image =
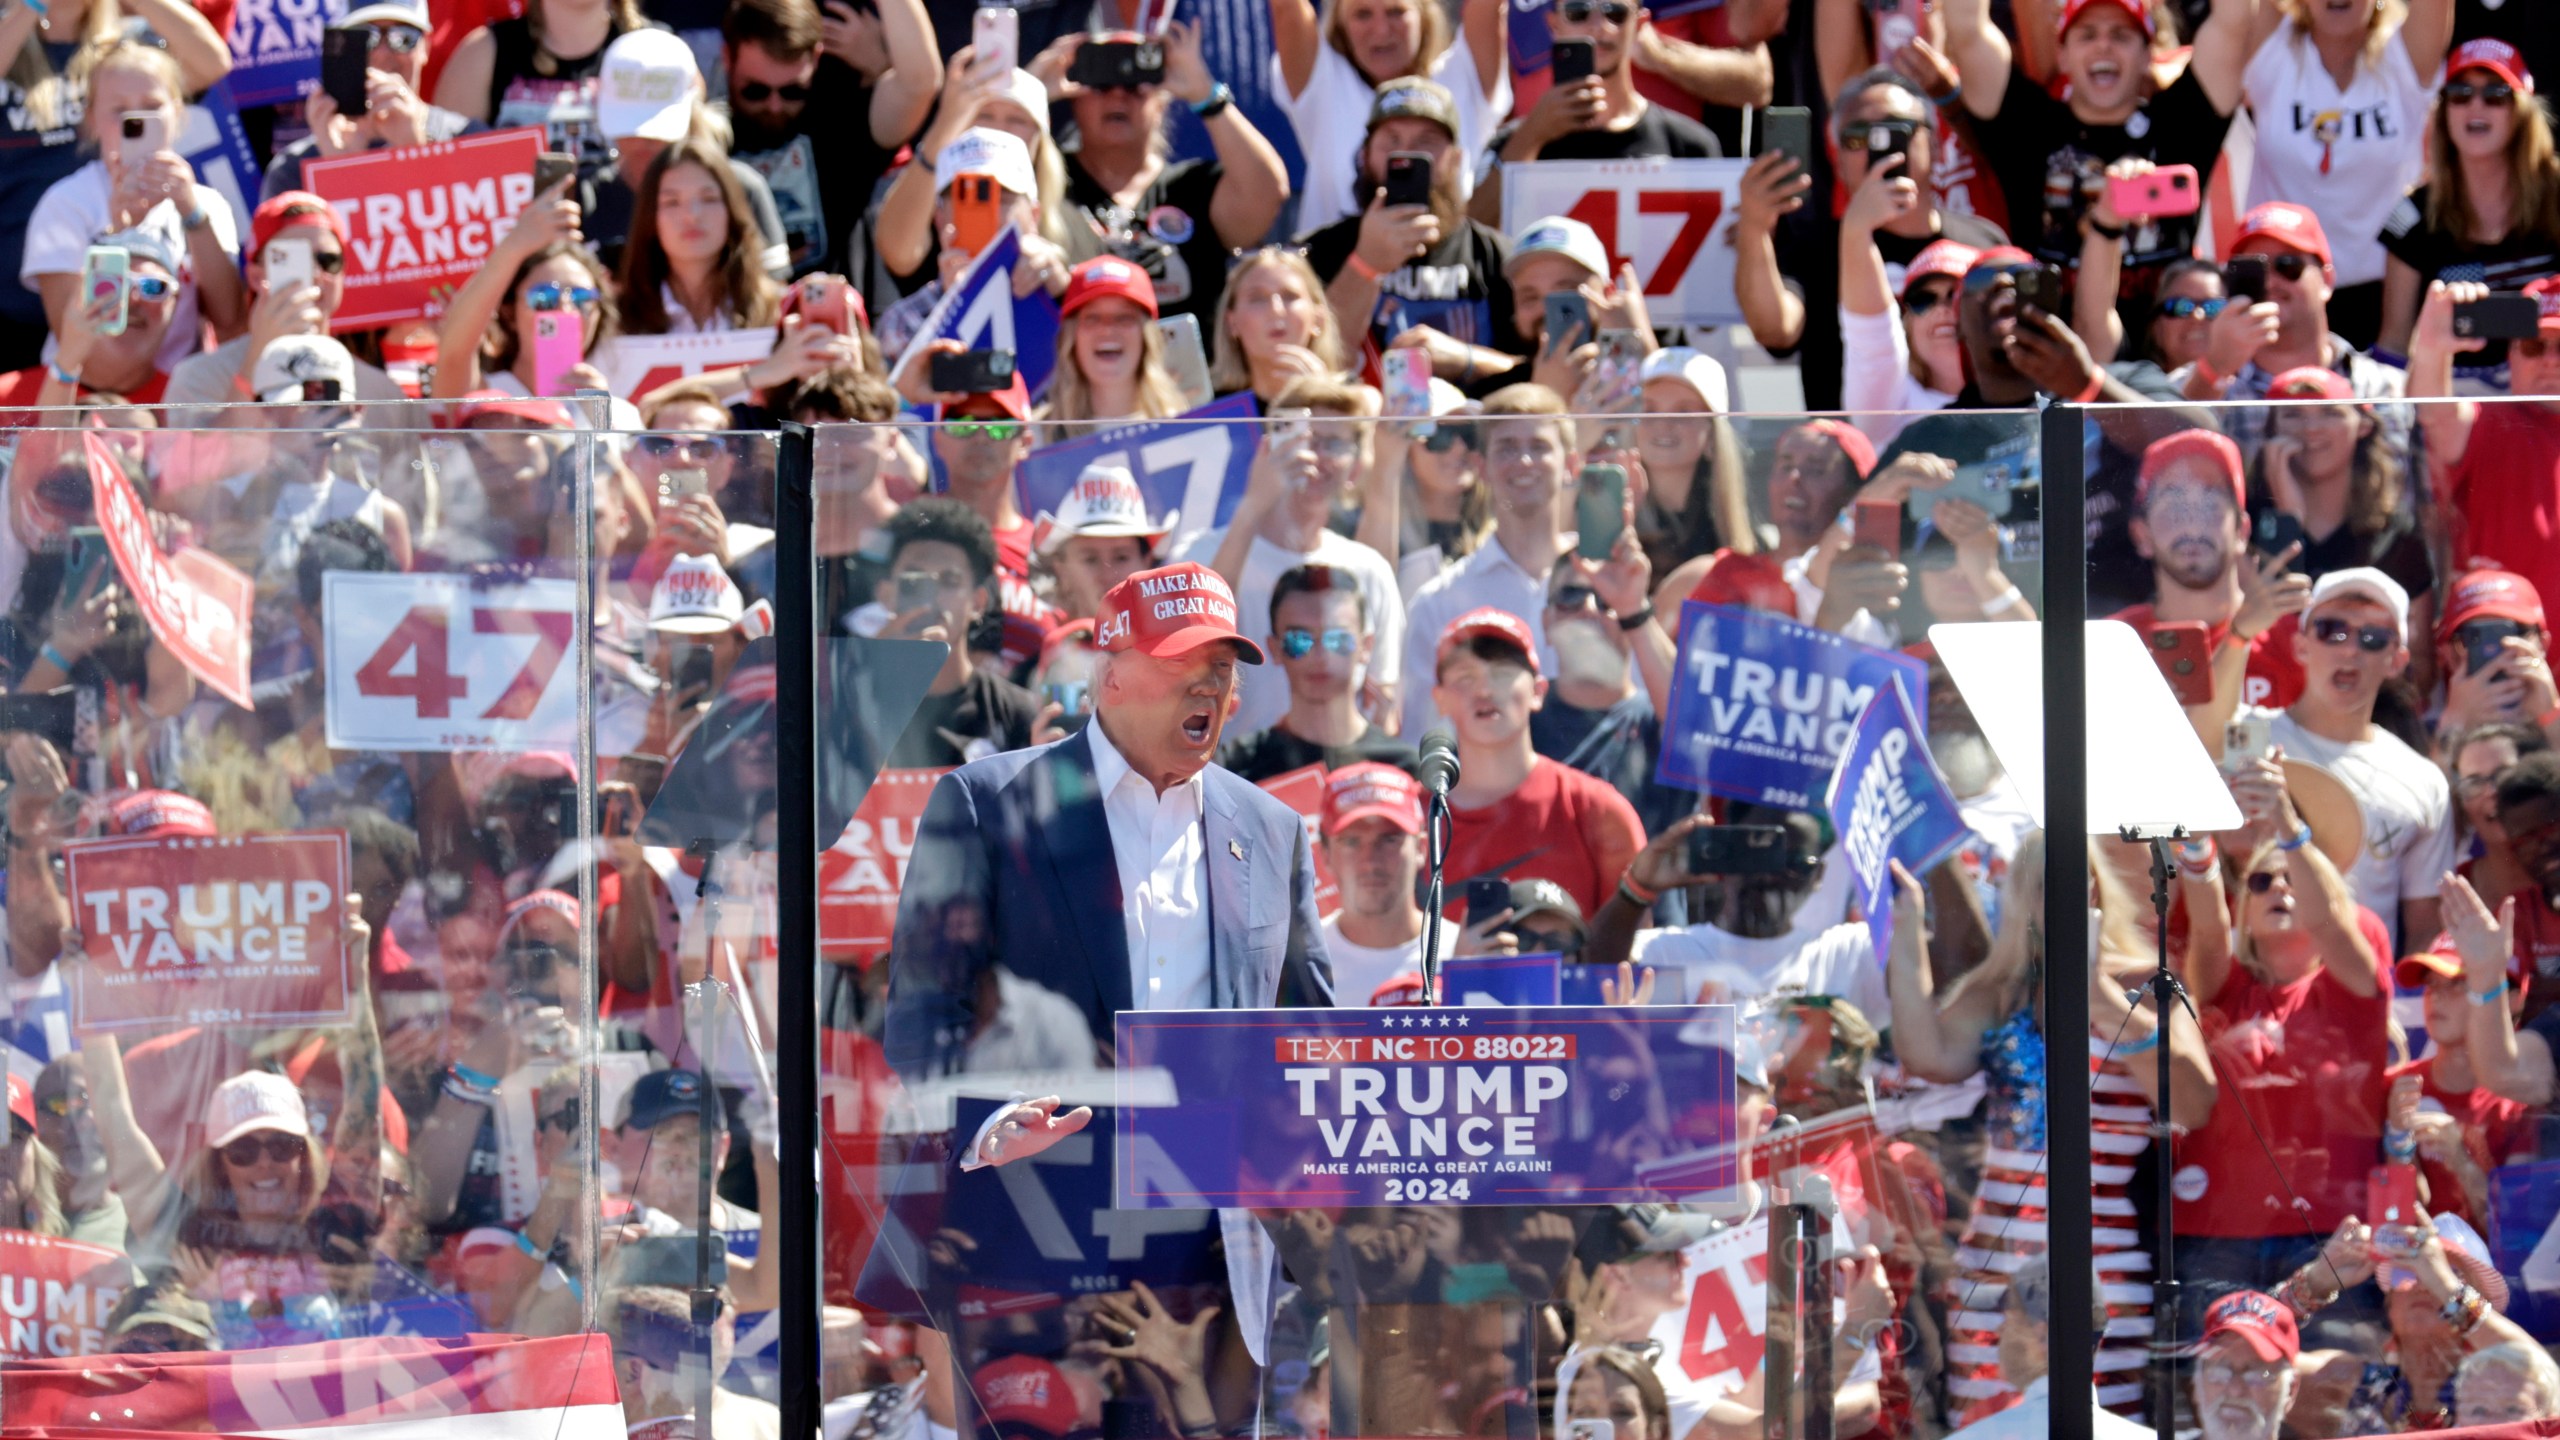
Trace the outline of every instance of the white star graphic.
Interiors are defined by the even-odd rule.
[[[1459,1028],[1467,1028],[1471,1023],[1471,1017],[1460,1015],[1457,1019],[1457,1024]]]

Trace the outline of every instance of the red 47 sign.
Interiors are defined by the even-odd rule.
[[[565,578],[482,585],[456,575],[332,572],[325,578],[327,742],[338,749],[396,751],[570,749],[576,736],[575,585]]]
[[[1506,164],[1503,169],[1503,230],[1515,237],[1540,217],[1565,216],[1590,226],[1610,254],[1613,277],[1621,264],[1632,261],[1643,284],[1649,316],[1658,326],[1739,324],[1730,236],[1744,160],[1658,159],[1614,161],[1546,161]]]

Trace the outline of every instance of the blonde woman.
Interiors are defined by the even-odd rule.
[[[1061,200],[1066,192],[1065,162],[1049,132],[1049,99],[1040,79],[1023,69],[988,75],[974,66],[974,47],[963,47],[946,65],[942,99],[932,124],[914,144],[915,163],[900,168],[880,204],[872,229],[880,257],[892,275],[911,276],[926,270],[942,245],[936,220],[935,156],[967,130],[981,126],[1013,135],[1029,149],[1037,189],[1038,235],[1063,248],[1067,237]]]
[[[59,331],[75,293],[87,248],[100,236],[128,229],[146,230],[187,261],[193,277],[180,279],[177,305],[159,356],[164,372],[198,349],[199,320],[208,320],[225,340],[245,329],[249,299],[238,261],[238,222],[220,192],[196,182],[190,166],[176,151],[184,126],[187,76],[169,50],[124,38],[95,51],[89,66],[84,134],[96,157],[45,191],[28,222],[19,278],[40,293],[52,328]],[[120,134],[125,116],[156,117],[164,137],[162,148],[149,154],[130,153]]]
[[[2286,200],[2318,213],[2331,243],[2334,291],[2327,307],[2332,329],[2357,347],[2371,346],[2381,325],[2385,255],[2380,238],[2388,215],[2424,172],[2429,91],[2450,43],[2454,0],[2346,0],[2345,4],[2278,0],[2258,7],[2243,77],[2244,97],[2257,118],[2258,142],[2247,205]]]
[[[540,124],[549,130],[547,148],[577,154],[582,174],[590,173],[611,158],[610,144],[593,122],[605,49],[618,36],[646,25],[635,0],[531,0],[519,18],[496,21],[465,36],[439,76],[434,105],[497,128]]]
[[[1043,419],[1056,423],[1169,418],[1186,409],[1180,386],[1166,365],[1154,287],[1145,271],[1130,261],[1102,256],[1075,266],[1060,302],[1061,323],[1056,342],[1056,360]],[[1060,430],[1053,439],[1074,439],[1070,431]]]
[[[1340,377],[1348,367],[1345,346],[1323,286],[1304,256],[1295,250],[1276,246],[1259,249],[1241,258],[1229,275],[1216,329],[1211,380],[1220,395],[1250,390],[1267,410],[1293,381]]]
[[[2390,213],[2380,241],[2387,252],[2380,347],[2405,355],[2426,286],[2438,279],[2475,278],[2506,292],[2551,272],[2560,249],[2560,153],[2555,153],[2552,122],[2535,95],[2534,78],[2513,46],[2485,37],[2462,45],[2449,57],[2438,103],[2426,133],[2429,181],[2414,188]],[[2457,375],[2496,392],[2506,390],[2506,342],[2493,340],[2481,351],[2459,357]]]
[[[1365,209],[1365,197],[1355,196],[1356,166],[1376,85],[1401,76],[1425,76],[1445,87],[1458,106],[1458,154],[1477,156],[1512,107],[1505,0],[1465,0],[1459,24],[1452,29],[1448,8],[1434,0],[1327,0],[1320,12],[1313,0],[1271,0],[1276,95],[1298,138],[1307,163],[1296,226],[1302,236]]]

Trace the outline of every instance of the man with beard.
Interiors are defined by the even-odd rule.
[[[922,0],[887,0],[861,6],[841,5],[824,20],[814,0],[735,0],[722,22],[734,159],[759,172],[770,187],[790,243],[792,274],[804,274],[845,253],[846,237],[862,221],[877,182],[923,125],[942,86],[944,67]]]
[[[63,1238],[121,1250],[128,1227],[125,1207],[111,1186],[107,1161],[90,1104],[89,1086],[76,1054],[57,1058],[39,1073],[32,1086],[34,1137],[60,1162]]]
[[[1557,0],[1544,19],[1554,40],[1583,39],[1592,43],[1593,73],[1579,81],[1548,88],[1520,118],[1496,131],[1489,145],[1487,163],[1470,200],[1470,214],[1487,223],[1498,223],[1502,214],[1502,165],[1509,163],[1560,159],[1715,158],[1722,154],[1720,143],[1699,121],[1648,101],[1636,87],[1633,63],[1638,33],[1647,23],[1643,9],[1631,0]]]
[[[2068,88],[2055,92],[2014,62],[2011,41],[1991,22],[1989,0],[1950,0],[1945,10],[1949,54],[1960,75],[1962,102],[1976,120],[1976,142],[2003,189],[2012,231],[2038,257],[2067,268],[2076,264],[2088,208],[2105,186],[2104,167],[2125,155],[2209,171],[2219,155],[2230,116],[2240,102],[2252,5],[2245,0],[2213,0],[2211,18],[2197,31],[2188,63],[2168,87],[2154,90],[2154,23],[2145,0],[2070,0],[2060,15],[2058,65]],[[2122,294],[2147,299],[2159,266],[2192,251],[2196,220],[2186,217],[2142,228],[2143,244],[2126,249]]]
[[[2204,1440],[2276,1440],[2299,1385],[2294,1366],[2301,1350],[2293,1311],[2270,1295],[2250,1289],[2224,1295],[2205,1312],[2205,1326],[2193,1373],[2194,1409]]]
[[[1358,165],[1358,188],[1365,210],[1315,232],[1308,240],[1308,260],[1327,287],[1327,297],[1344,337],[1366,336],[1372,346],[1418,345],[1431,355],[1434,373],[1451,380],[1509,369],[1525,346],[1515,327],[1504,237],[1463,213],[1462,183],[1468,158],[1457,146],[1458,109],[1446,89],[1427,78],[1401,77],[1377,85]],[[1391,157],[1421,156],[1431,177],[1428,204],[1387,205],[1383,186]]]
[[[2533,884],[2500,904],[2494,917],[2467,880],[2448,874],[2442,895],[2446,936],[2461,960],[2472,1003],[2469,1012],[2469,1054],[2480,1086],[2530,1107],[2547,1106],[2557,1093],[2553,1056],[2560,1047],[2560,1006],[2547,1007],[2519,1033],[2505,999],[2513,957],[2543,955],[2560,935],[2560,915],[2551,898],[2560,894],[2560,755],[2545,751],[2520,758],[2498,781],[2498,820]]]
[[[2203,623],[2213,663],[2214,703],[2191,709],[2191,718],[2208,747],[2218,751],[2224,725],[2241,704],[2282,707],[2299,693],[2303,677],[2290,657],[2291,622],[2309,602],[2311,577],[2287,568],[2294,552],[2264,557],[2248,552],[2244,470],[2237,444],[2217,431],[2184,430],[2155,442],[2143,452],[2129,532],[2137,552],[2153,564],[2153,600],[2121,610],[2111,617],[2147,634],[2160,624]]]

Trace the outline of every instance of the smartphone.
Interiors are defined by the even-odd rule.
[[[2195,167],[2182,164],[2161,167],[2142,175],[2126,178],[2111,178],[2107,181],[2109,202],[2121,217],[2130,219],[2178,217],[2193,214],[2200,208],[2201,192]]]
[[[150,156],[167,149],[166,116],[160,110],[124,112],[120,118],[119,156],[122,164],[129,169],[137,167]]]
[[[1575,494],[1575,518],[1578,535],[1577,554],[1586,559],[1605,562],[1613,553],[1624,526],[1628,476],[1624,467],[1613,464],[1586,464],[1579,473]]]
[[[1811,173],[1813,152],[1812,111],[1807,107],[1777,106],[1760,110],[1760,153],[1779,152],[1791,157],[1800,172]]]
[[[996,181],[989,176],[972,175],[956,178],[949,196],[955,247],[973,256],[979,254],[999,237],[1005,223],[1003,198]]]
[[[60,595],[76,600],[85,597],[95,572],[101,567],[112,563],[103,528],[92,526],[78,526],[67,531],[70,547],[60,588]]]
[[[310,238],[298,235],[279,235],[268,242],[263,254],[265,286],[268,293],[283,293],[313,283],[315,272],[314,249]]]
[[[568,394],[571,384],[567,373],[584,361],[583,313],[572,308],[535,312],[533,348],[536,395],[548,397]]]
[[[1393,152],[1388,158],[1383,187],[1385,206],[1426,206],[1430,204],[1433,174],[1431,156],[1418,152]]]
[[[2368,1199],[2369,1224],[2373,1226],[2409,1226],[2422,1223],[2417,1194],[2417,1170],[2414,1162],[2385,1162],[2373,1167],[2369,1176]]]
[[[1896,119],[1887,119],[1874,122],[1866,127],[1866,150],[1870,169],[1892,156],[1906,156],[1918,128],[1914,122]]]
[[[1300,407],[1283,407],[1273,410],[1265,427],[1269,449],[1273,455],[1292,452],[1307,444],[1311,430],[1311,410]]]
[[[2268,755],[2272,747],[2272,716],[2259,714],[2238,716],[2226,724],[2224,748],[2219,767],[2226,773],[2231,773]]]
[[[840,336],[852,334],[855,329],[851,313],[851,292],[848,285],[830,277],[812,275],[800,281],[800,312],[807,323],[823,325],[833,334]]]
[[[1429,354],[1419,347],[1390,348],[1379,355],[1385,415],[1394,418],[1427,418],[1431,412],[1430,380],[1432,376]]]
[[[973,20],[974,67],[982,75],[1000,76],[1018,67],[1018,11],[1007,6],[987,6],[976,10]]]
[[[42,736],[67,753],[74,747],[77,716],[77,690],[67,684],[50,691],[13,693],[0,696],[0,733],[27,733]]]
[[[1874,41],[1873,53],[1883,63],[1889,63],[1896,52],[1911,41],[1924,33],[1925,17],[1924,0],[1868,0],[1867,7],[1871,16]]]
[[[2224,265],[2224,281],[2226,293],[2231,301],[2251,305],[2263,302],[2267,295],[2268,266],[2265,256],[2236,256]]]
[[[576,160],[572,155],[553,151],[545,151],[537,155],[533,170],[534,194],[540,197],[576,175]]]
[[[2152,625],[2147,638],[2155,661],[2180,705],[2190,707],[2211,703],[2214,689],[2206,626],[2201,622],[2172,622]]]
[[[1853,543],[1858,546],[1873,546],[1892,558],[1899,558],[1903,523],[1902,506],[1890,500],[1859,500],[1854,503]]]
[[[597,834],[605,839],[637,835],[641,809],[637,790],[630,782],[605,780],[596,786]],[[701,651],[707,660],[709,656],[708,647],[694,645],[687,648]],[[708,669],[706,665],[703,683],[708,684]]]
[[[2508,637],[2525,635],[2524,627],[2515,621],[2491,618],[2466,622],[2457,632],[2466,652],[2466,674],[2474,674],[2504,658],[2507,652],[2504,642]]]
[[[128,326],[130,253],[122,246],[90,246],[84,256],[80,294],[85,297],[83,304],[92,304],[102,299],[111,302],[111,309],[95,326],[101,336],[120,336]]]
[[[1087,714],[1090,685],[1088,681],[1068,682],[1052,682],[1042,685],[1043,695],[1048,702],[1057,704],[1067,719]]]
[[[2260,513],[2253,523],[2253,546],[2261,554],[2272,556],[2284,553],[2289,548],[2304,543],[2306,536],[2302,523],[2298,517],[2282,511],[2270,510]],[[2299,573],[2304,568],[2303,557],[2298,552],[2287,569]]]
[[[2540,333],[2539,301],[2523,295],[2499,293],[2477,301],[2456,304],[2452,318],[2453,332],[2458,338],[2492,340],[2538,340]]]
[[[1583,37],[1563,37],[1551,41],[1552,84],[1558,87],[1576,83],[1593,75],[1596,68],[1593,40]]]
[[[1576,289],[1546,294],[1544,298],[1545,317],[1544,342],[1547,348],[1569,348],[1582,342],[1590,330],[1589,299]]]
[[[931,607],[937,603],[940,591],[939,579],[932,574],[921,572],[908,572],[897,575],[895,583],[895,606],[897,614],[906,614],[921,608]]]
[[[662,473],[659,480],[660,492],[663,501],[671,502],[680,500],[688,496],[707,494],[707,471],[699,468],[670,469]]]
[[[1164,363],[1184,394],[1186,406],[1194,409],[1211,403],[1215,396],[1197,316],[1186,313],[1164,317],[1154,322],[1162,338]]]
[[[1614,1440],[1614,1422],[1604,1418],[1578,1419],[1569,1421],[1566,1440]]]
[[[1511,891],[1509,882],[1498,877],[1472,877],[1465,882],[1465,911],[1463,925],[1476,925],[1511,908]]]
[[[958,354],[936,353],[930,357],[929,383],[934,392],[950,394],[985,394],[1006,390],[1015,376],[1015,358],[1012,352],[1001,350],[978,350]]]
[[[1078,85],[1097,90],[1130,89],[1161,84],[1164,72],[1164,49],[1159,41],[1088,41],[1079,47],[1069,68],[1069,79]]]
[[[1694,876],[1775,876],[1788,874],[1793,869],[1789,832],[1782,826],[1748,825],[1710,825],[1691,830],[1688,840],[1688,870]]]
[[[370,28],[334,26],[323,31],[320,82],[322,91],[332,100],[341,115],[351,120],[360,119],[368,113],[366,75],[371,36]]]
[[[2016,297],[2020,305],[2030,305],[2048,314],[2060,315],[2062,311],[2062,286],[2059,272],[2053,265],[2045,264],[2017,271],[2013,278]]]

